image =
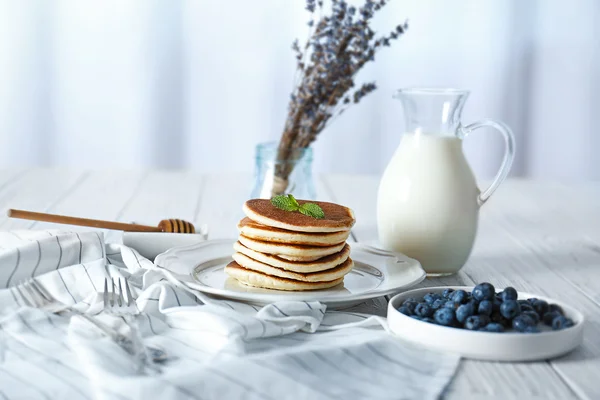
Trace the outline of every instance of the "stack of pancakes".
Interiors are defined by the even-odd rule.
[[[238,223],[239,239],[234,245],[235,253],[232,262],[225,267],[226,273],[246,285],[271,289],[295,291],[330,288],[343,282],[343,277],[353,268],[349,245],[345,242],[355,221],[354,215],[351,209],[336,204],[324,202],[310,202],[320,206],[326,216],[322,220],[304,215],[297,211],[285,211],[273,206],[269,200],[254,199],[246,202],[243,209],[246,216]],[[308,201],[298,200],[301,205]]]

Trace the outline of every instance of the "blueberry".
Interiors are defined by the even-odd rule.
[[[423,322],[432,323],[432,324],[435,323],[434,319],[433,319],[429,317],[424,317],[426,318],[422,318],[422,320]]]
[[[528,298],[527,301],[531,304],[532,304],[539,299],[535,298]]]
[[[477,315],[472,315],[467,318],[465,322],[464,327],[469,330],[477,330],[481,329],[487,325],[490,321],[488,317],[487,316]]]
[[[501,333],[499,332],[504,332],[504,327],[502,324],[493,322],[491,322],[489,323],[482,329],[488,332],[496,332]]]
[[[450,299],[456,303],[462,304],[467,302],[468,300],[468,295],[466,291],[462,290],[456,290],[452,295]]]
[[[451,300],[449,300],[445,302],[443,308],[449,308],[455,310],[460,306],[460,303],[457,303]]]
[[[403,305],[409,302],[418,303],[418,301],[414,298],[412,297],[411,297],[407,298],[407,299],[403,301],[402,305]]]
[[[544,314],[542,318],[543,323],[548,326],[552,326],[552,321],[557,317],[562,315],[555,311],[549,311]]]
[[[405,302],[402,307],[405,307],[409,309],[411,315],[414,314],[416,306],[419,303],[415,302],[412,302],[412,301],[410,302]]]
[[[493,302],[489,300],[484,300],[479,303],[478,310],[478,314],[483,315],[489,316],[492,314],[493,308]]]
[[[508,327],[511,326],[511,321],[502,316],[500,312],[499,311],[497,312],[493,312],[491,316],[491,321],[503,325],[504,327]]]
[[[574,324],[572,320],[561,315],[555,317],[552,322],[552,329],[555,330],[559,330],[564,329],[570,327],[572,327]]]
[[[526,300],[518,300],[518,303],[522,306],[531,306],[531,304]]]
[[[530,317],[522,314],[515,317],[512,322],[512,327],[516,330],[520,332],[524,332],[527,327],[534,326],[535,324],[534,320]]]
[[[431,308],[434,310],[436,310],[443,307],[446,301],[443,299],[437,299],[431,304]]]
[[[467,318],[471,316],[475,313],[475,309],[473,303],[469,303],[461,305],[457,308],[456,313],[456,318],[459,323],[464,324]]]
[[[405,306],[402,306],[398,308],[398,311],[403,314],[408,316],[412,316],[413,314],[409,308]]]
[[[540,320],[539,314],[533,311],[522,311],[521,315],[526,315],[533,319],[534,320],[534,324],[537,324]]]
[[[528,333],[538,333],[541,331],[535,326],[527,326],[523,332]]]
[[[454,291],[453,289],[449,288],[445,289],[444,290],[442,293],[442,297],[448,300]]]
[[[564,315],[563,311],[560,306],[559,306],[555,304],[549,304],[549,312],[556,312],[561,315]]]
[[[428,293],[424,296],[423,300],[428,304],[432,304],[435,300],[442,299],[442,297],[440,294],[434,293]]]
[[[502,301],[497,298],[493,300],[493,307],[492,311],[495,312],[499,312]]]
[[[422,320],[423,318],[419,316],[415,315],[411,315],[410,317],[417,320]]]
[[[433,311],[429,304],[425,303],[418,303],[416,307],[415,308],[415,314],[419,316],[424,318],[426,317],[430,317],[433,313]]]
[[[502,301],[513,300],[517,300],[518,296],[517,290],[512,287],[506,287],[501,293],[501,297]]]
[[[535,312],[535,310],[529,303],[525,303],[520,306],[521,307],[521,311],[524,312],[524,311]]]
[[[509,300],[504,302],[503,302],[500,308],[500,312],[502,316],[510,320],[516,316],[521,312],[521,308],[518,302],[514,300]]]
[[[532,302],[532,306],[534,310],[539,316],[543,316],[549,309],[549,306],[547,302],[543,300],[536,300]]]
[[[495,290],[494,286],[489,283],[485,282],[475,286],[472,292],[472,296],[475,300],[479,301],[488,300],[493,300],[495,296]]]
[[[434,319],[436,323],[441,325],[448,326],[452,325],[454,323],[455,319],[455,313],[453,309],[444,307],[437,310],[434,314]]]

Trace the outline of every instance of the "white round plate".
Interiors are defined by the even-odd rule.
[[[418,261],[397,253],[392,253],[369,246],[354,243],[350,243],[352,258],[354,262],[354,268],[344,279],[343,283],[333,288],[313,291],[304,291],[296,292],[265,289],[247,286],[228,276],[224,271],[225,266],[232,261],[233,247],[235,240],[210,240],[192,245],[171,249],[157,256],[154,263],[164,270],[170,280],[184,284],[193,289],[214,295],[256,304],[267,304],[279,301],[320,301],[330,306],[348,306],[360,303],[368,299],[397,293],[422,281],[425,277],[425,273]]]
[[[402,293],[392,298],[388,305],[388,323],[390,328],[398,337],[433,349],[460,354],[462,357],[475,359],[495,361],[508,361],[512,362],[542,360],[560,356],[572,350],[581,344],[583,336],[584,316],[577,310],[559,301],[541,296],[525,293],[519,293],[519,300],[535,297],[560,306],[567,317],[573,320],[575,326],[557,331],[547,330],[531,334],[515,332],[494,333],[468,330],[442,326],[417,320],[400,313],[397,309],[406,298],[413,297],[419,299],[429,292],[440,293],[448,287],[433,287],[413,290]],[[467,291],[472,291],[473,287],[449,287],[455,290],[460,289]]]

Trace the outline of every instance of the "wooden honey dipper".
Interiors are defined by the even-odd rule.
[[[159,232],[182,233],[195,233],[195,229],[193,224],[180,219],[171,219],[161,220],[157,227],[151,226],[92,219],[74,217],[12,209],[8,209],[7,214],[9,217],[23,219],[48,222],[62,224],[85,226],[131,232]]]

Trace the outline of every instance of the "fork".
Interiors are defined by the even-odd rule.
[[[167,359],[166,352],[158,348],[145,346],[137,328],[137,323],[134,316],[140,313],[133,298],[128,280],[124,278],[125,286],[125,293],[121,283],[121,279],[117,278],[118,284],[118,292],[113,278],[110,278],[110,282],[111,292],[108,291],[109,280],[105,277],[103,297],[104,310],[109,313],[118,317],[122,317],[130,329],[134,339],[133,343],[138,354],[144,363],[149,365],[149,356],[153,362],[161,362]]]
[[[30,279],[20,282],[20,284],[14,287],[22,299],[25,305],[36,308],[56,314],[60,314],[66,312],[70,312],[82,317],[93,324],[104,333],[116,341],[122,340],[123,336],[106,325],[94,318],[72,307],[60,302],[53,297],[39,284],[35,278]],[[27,297],[26,293],[30,294]]]
[[[108,291],[108,278],[105,278],[103,296],[104,310],[115,315],[128,317],[138,313],[137,306],[132,307],[132,300],[133,298],[129,284],[125,278],[126,297],[124,293],[121,283],[121,279],[117,279],[119,289],[116,293],[114,279],[110,277],[111,292]]]
[[[95,318],[57,300],[51,295],[39,284],[35,278],[31,278],[21,282],[14,287],[25,305],[43,310],[51,313],[58,314],[69,312],[82,317],[94,325],[110,338],[130,355],[140,355],[135,353],[135,343],[126,336],[116,331]],[[158,349],[152,349],[153,352],[165,353]],[[150,367],[156,371],[157,368]],[[160,360],[165,358],[161,356]],[[138,369],[140,365],[138,362]]]

